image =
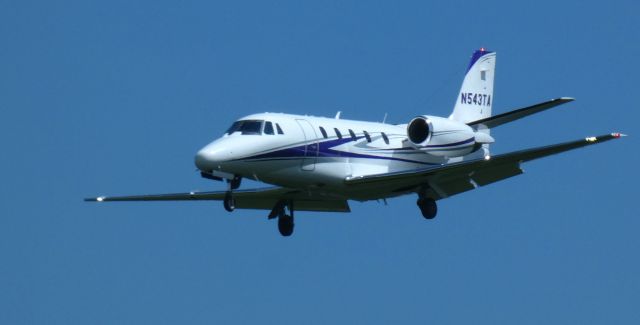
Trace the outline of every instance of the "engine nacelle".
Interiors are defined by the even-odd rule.
[[[407,126],[407,134],[409,141],[414,147],[433,155],[440,156],[454,157],[466,155],[476,150],[480,147],[476,140],[476,134],[471,127],[463,123],[440,117],[428,116],[418,116],[412,120]]]

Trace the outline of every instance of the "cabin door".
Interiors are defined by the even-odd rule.
[[[304,149],[304,157],[302,160],[301,169],[304,171],[313,171],[315,168],[315,164],[317,159],[319,147],[318,143],[318,139],[314,129],[312,125],[306,120],[300,119],[296,119],[297,123],[301,129],[304,135],[305,140]]]

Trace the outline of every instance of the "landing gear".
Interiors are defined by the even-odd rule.
[[[227,180],[228,188],[223,201],[223,205],[226,211],[230,212],[234,211],[235,207],[235,199],[233,198],[232,191],[236,189],[240,186],[242,178],[236,175],[233,179]]]
[[[276,204],[268,216],[268,219],[278,218],[278,229],[281,235],[285,237],[291,236],[293,232],[294,228],[294,218],[293,201],[283,201],[276,202]],[[286,210],[287,206],[289,210],[289,214],[286,214]]]
[[[437,214],[437,205],[436,201],[431,198],[425,197],[421,197],[417,200],[417,204],[420,209],[422,214],[424,218],[429,219],[434,219]]]
[[[234,176],[234,178],[230,180],[228,180],[228,182],[230,190],[234,190],[240,187],[242,179],[240,176]]]
[[[235,207],[235,199],[234,199],[232,194],[231,191],[228,191],[225,195],[224,202],[223,200],[223,205],[226,211],[230,212],[234,211]]]
[[[287,215],[283,215],[278,218],[278,229],[280,233],[282,236],[286,237],[290,236],[293,232],[294,228],[294,220],[293,216]]]

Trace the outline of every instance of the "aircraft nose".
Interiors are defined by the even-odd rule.
[[[198,151],[195,156],[195,164],[198,169],[204,171],[210,171],[213,169],[218,169],[223,166],[225,162],[231,159],[231,155],[230,151],[226,149],[228,146],[223,146],[218,143],[214,143],[206,146]]]
[[[198,169],[203,171],[205,170],[209,170],[212,168],[208,167],[213,161],[213,160],[209,152],[206,148],[203,148],[196,153],[195,158],[195,164]]]

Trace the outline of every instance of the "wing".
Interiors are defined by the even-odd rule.
[[[622,136],[619,132],[595,137],[590,137],[580,140],[513,152],[495,156],[485,159],[479,159],[449,164],[434,168],[419,169],[405,172],[388,173],[347,178],[344,183],[355,186],[362,185],[369,187],[374,186],[394,186],[390,191],[406,191],[410,189],[416,190],[427,184],[429,193],[434,199],[441,199],[517,175],[523,172],[520,168],[521,163],[570,150],[611,140]]]
[[[488,128],[493,128],[525,117],[572,101],[575,99],[567,97],[560,97],[562,98],[553,99],[549,101],[518,109],[508,112],[468,123],[468,125],[474,127],[479,125],[483,125]]]
[[[233,192],[236,209],[250,209],[271,210],[280,200],[293,200],[295,203],[295,209],[299,211],[344,212],[351,212],[347,200],[337,198],[324,196],[319,194],[278,187],[261,189],[239,190]],[[103,196],[92,198],[86,198],[85,201],[97,202],[120,201],[181,201],[204,200],[210,200],[223,201],[226,191],[212,191],[210,192],[191,192],[185,193],[163,194],[124,196]]]

